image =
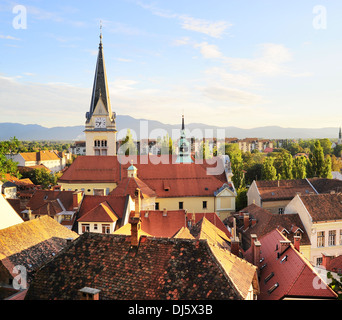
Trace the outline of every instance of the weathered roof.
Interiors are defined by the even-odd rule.
[[[261,246],[261,253],[260,258],[264,259],[260,265],[260,294],[258,297],[259,300],[279,300],[286,297],[335,299],[337,296],[329,286],[322,280],[321,283],[320,278],[311,265],[304,256],[297,251],[291,243],[286,250],[281,249],[280,241],[287,240],[278,230],[274,230],[259,239]],[[252,246],[246,253],[246,259],[252,262]],[[279,259],[276,253],[279,252]],[[274,290],[269,291],[273,286]]]
[[[308,211],[314,222],[333,220],[342,220],[342,193],[338,193],[334,194],[321,194],[317,195],[299,196],[302,202]]]
[[[27,203],[26,207],[30,208],[33,211],[38,210],[43,207],[50,203],[62,210],[61,204],[68,211],[73,211],[73,195],[74,191],[47,190],[36,190],[33,195],[29,202]]]
[[[314,189],[306,179],[299,179],[297,180],[285,180],[269,181],[263,180],[255,181],[261,197],[262,201],[292,200],[298,193],[305,194],[316,193]]]
[[[58,253],[66,244],[66,239],[70,238],[74,239],[78,237],[76,233],[61,225],[57,221],[47,216],[46,216],[25,222],[0,230],[0,260],[11,275],[13,272],[13,267],[17,265],[22,265],[26,267],[28,274],[40,267],[44,263],[51,259],[53,255]]]
[[[211,250],[206,240],[197,240],[142,237],[138,247],[131,247],[130,238],[126,236],[85,233],[51,261],[38,271],[27,292],[26,299],[55,299],[60,300],[77,299],[78,291],[84,287],[89,287],[100,290],[100,300],[136,300],[201,299],[243,299],[243,297],[230,278],[215,255],[215,251]]]
[[[321,194],[326,193],[336,192],[336,193],[340,192],[341,194],[342,190],[342,181],[337,179],[317,178],[310,178],[308,179],[313,186],[317,191],[317,192]]]
[[[279,229],[283,228],[286,229],[287,238],[293,242],[295,233],[299,227],[301,231],[301,245],[310,245],[311,243],[309,237],[301,220],[299,214],[273,214],[267,210],[258,206],[254,204],[252,204],[238,212],[249,214],[249,228],[246,230],[244,230],[244,221],[242,216],[240,220],[237,214],[237,226],[240,228],[242,236],[242,245],[244,250],[247,250],[251,246],[250,237],[251,234],[255,234],[259,237],[263,236],[275,229]],[[252,226],[251,220],[256,219],[256,223]],[[227,222],[231,227],[231,221]]]

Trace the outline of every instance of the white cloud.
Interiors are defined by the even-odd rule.
[[[179,20],[181,21],[181,25],[183,29],[189,30],[205,34],[215,38],[221,38],[225,33],[228,28],[232,26],[232,25],[225,21],[210,21],[203,19],[197,19],[192,17],[186,16],[179,16]]]
[[[225,33],[226,35],[226,30],[233,25],[224,20],[216,21],[212,21],[205,19],[201,19],[192,17],[188,15],[173,13],[168,10],[161,9],[157,7],[157,6],[153,4],[149,5],[145,4],[138,0],[137,4],[143,8],[150,11],[154,15],[165,18],[170,19],[177,19],[180,23],[180,24],[183,29],[197,32],[216,38],[221,38]]]
[[[210,86],[202,89],[203,94],[213,100],[221,101],[231,103],[245,105],[253,105],[263,103],[265,102],[261,96],[245,91],[238,89],[219,86]]]
[[[204,58],[209,59],[221,58],[222,56],[222,54],[216,45],[212,45],[207,43],[208,42],[201,42],[203,43],[195,44],[194,47],[196,48],[200,48],[201,54],[202,54]]]
[[[21,39],[13,37],[13,36],[8,35],[4,36],[6,35],[0,35],[0,39],[14,40],[18,41],[21,40]]]

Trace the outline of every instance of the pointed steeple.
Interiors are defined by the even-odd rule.
[[[108,113],[111,118],[112,113],[110,101],[109,94],[105,64],[103,52],[102,37],[102,26],[101,24],[100,40],[95,73],[92,95],[90,106],[90,111],[85,115],[88,121],[91,117],[100,98],[101,98]]]
[[[339,134],[338,143],[336,144],[341,145],[342,143],[342,131],[341,126],[339,130]]]
[[[182,122],[181,133],[179,143],[179,152],[176,161],[176,163],[191,163],[193,162],[191,158],[191,147],[189,142],[187,138],[186,139],[185,128],[184,119],[184,115],[182,115]]]

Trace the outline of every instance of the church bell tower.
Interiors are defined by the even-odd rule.
[[[91,100],[89,112],[86,113],[85,131],[86,141],[86,155],[99,155],[103,156],[110,155],[116,155],[116,121],[115,123],[116,116],[115,112],[112,112],[111,107],[108,88],[102,41],[102,30],[100,36],[100,41],[96,67]]]

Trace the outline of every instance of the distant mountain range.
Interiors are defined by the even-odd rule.
[[[240,139],[247,138],[282,139],[296,139],[300,138],[305,139],[315,138],[319,139],[322,138],[337,139],[339,129],[332,127],[315,129],[313,128],[286,128],[275,126],[258,127],[250,129],[244,129],[236,127],[222,127],[214,126],[198,123],[186,124],[186,128],[197,137],[205,136],[205,130],[210,130],[215,138],[224,132],[226,137],[232,137]],[[84,126],[75,126],[47,128],[36,124],[25,125],[17,123],[0,123],[0,140],[8,140],[15,136],[17,139],[29,141],[36,140],[60,140],[67,141],[84,140]],[[146,129],[152,139],[153,132],[155,138],[159,135],[158,130],[167,131],[171,137],[177,138],[175,131],[171,130],[179,130],[182,124],[176,125],[164,124],[158,121],[142,119],[138,119],[125,115],[118,115],[117,120],[118,140],[126,135],[126,129],[130,128],[131,132],[137,134],[137,138],[139,138],[141,128]],[[146,124],[148,128],[145,128]]]

